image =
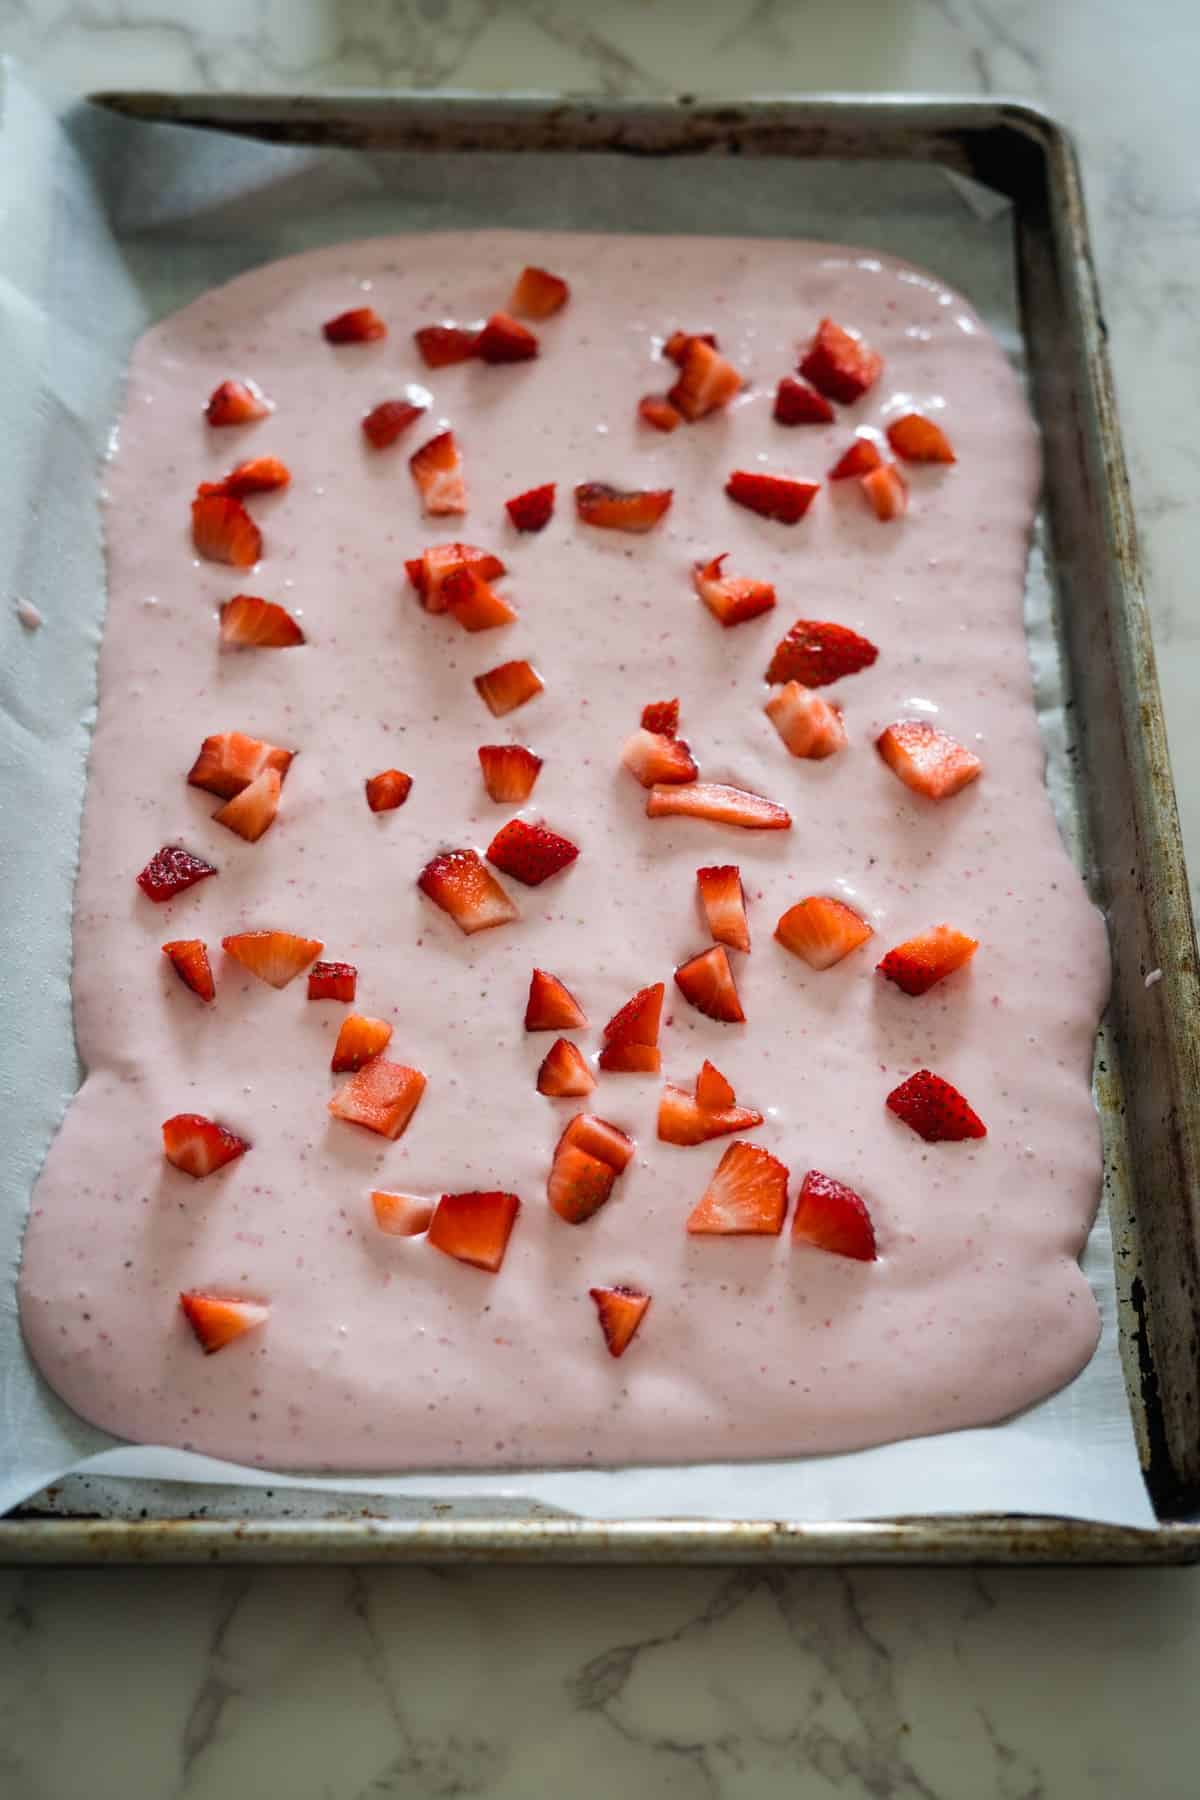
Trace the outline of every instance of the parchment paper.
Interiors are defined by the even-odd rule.
[[[967,294],[1020,365],[1009,211],[997,196],[932,169],[901,165],[800,165],[775,160],[353,153],[264,146],[214,134],[128,123],[84,106],[59,119],[8,66],[0,70],[0,743],[0,960],[6,1001],[0,1070],[6,1149],[0,1164],[0,1513],[71,1470],[90,1472],[110,1511],[136,1511],[152,1502],[146,1482],[186,1482],[387,1496],[405,1512],[489,1505],[508,1514],[556,1509],[602,1519],[664,1515],[846,1519],[919,1512],[1002,1511],[1068,1515],[1122,1524],[1151,1524],[1118,1358],[1110,1232],[1102,1212],[1083,1261],[1103,1315],[1103,1343],[1087,1370],[1063,1392],[1002,1425],[837,1456],[726,1466],[341,1480],[261,1474],[178,1451],[121,1445],[68,1412],[38,1377],[22,1348],[14,1290],[30,1189],[79,1074],[71,1028],[69,987],[71,894],[105,596],[98,514],[101,467],[131,342],[144,326],[214,284],[270,258],[358,235],[487,225],[809,236],[884,248],[928,266]],[[1045,563],[1035,549],[1028,601],[1030,637],[1053,775],[1064,774],[1061,695]],[[1069,782],[1055,778],[1051,785],[1070,839]],[[34,604],[45,623],[32,632],[17,616],[19,602]]]

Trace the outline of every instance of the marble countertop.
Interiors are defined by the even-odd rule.
[[[412,1800],[465,1793],[501,1800],[611,1795],[759,1800],[785,1793],[842,1800],[1192,1800],[1200,1747],[1193,1673],[1200,1650],[1200,1575],[1176,1571],[851,1572],[364,1570],[0,1573],[0,1791],[7,1800],[199,1800],[232,1794],[307,1800]],[[1193,700],[1200,684],[1199,360],[1194,293],[1200,277],[1200,113],[1193,98],[1200,40],[1197,0],[1057,0],[811,0],[802,8],[781,0],[614,0],[606,9],[577,0],[205,0],[0,0],[0,47],[65,92],[115,86],[271,88],[454,86],[632,94],[883,90],[1020,94],[1059,114],[1080,142],[1143,544],[1183,821],[1193,869],[1200,872],[1200,723]]]

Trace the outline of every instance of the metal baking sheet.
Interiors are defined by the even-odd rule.
[[[284,142],[409,150],[611,152],[643,157],[696,155],[923,160],[974,177],[1012,200],[1035,406],[1046,438],[1048,511],[1062,597],[1060,616],[1077,728],[1076,758],[1084,810],[1083,856],[1096,900],[1108,910],[1114,943],[1114,994],[1098,1062],[1129,1397],[1160,1525],[1149,1533],[1062,1521],[981,1517],[815,1525],[768,1521],[595,1523],[551,1517],[416,1519],[395,1505],[363,1512],[343,1498],[290,1495],[264,1518],[204,1490],[136,1524],[105,1517],[102,1484],[68,1483],[42,1507],[0,1524],[0,1559],[18,1560],[484,1558],[532,1560],[1190,1560],[1200,1554],[1200,1528],[1179,1522],[1200,1500],[1200,1420],[1194,1335],[1197,1182],[1196,1053],[1186,1022],[1197,1013],[1194,941],[1132,523],[1074,158],[1059,128],[1026,108],[990,102],[935,103],[889,99],[637,104],[438,96],[288,100],[244,96],[103,96],[104,103],[145,120],[217,127]]]

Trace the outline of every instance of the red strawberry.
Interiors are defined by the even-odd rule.
[[[741,375],[716,349],[699,337],[692,337],[686,343],[679,359],[680,375],[668,394],[668,399],[689,422],[695,422],[712,412],[728,405],[743,385]]]
[[[738,865],[717,865],[697,869],[697,882],[700,901],[710,935],[717,942],[745,952],[750,950],[750,938],[740,871]]]
[[[805,383],[788,376],[781,379],[778,385],[773,412],[774,419],[787,427],[805,424],[825,424],[834,421],[834,411],[828,400]]]
[[[836,324],[830,318],[823,318],[799,366],[799,371],[822,395],[841,404],[852,404],[861,398],[876,382],[883,368],[883,359],[860,339]]]
[[[933,800],[940,800],[954,795],[980,775],[983,766],[979,757],[925,719],[906,719],[887,727],[876,741],[876,747],[886,763],[905,785]]]
[[[221,382],[214,390],[208,401],[205,413],[208,424],[213,427],[224,427],[253,422],[269,415],[274,407],[253,381],[230,379]]]
[[[214,866],[179,846],[168,845],[162,847],[150,860],[136,878],[138,885],[149,899],[157,903],[164,903],[204,879],[219,872]]]
[[[224,494],[199,495],[191,505],[193,543],[200,556],[208,560],[240,567],[252,567],[262,556],[262,534],[239,500]]]
[[[413,335],[420,354],[427,367],[438,368],[468,360],[476,354],[479,328],[461,327],[449,322],[419,328]]]
[[[740,1140],[727,1148],[700,1200],[686,1220],[689,1234],[716,1235],[780,1235],[786,1213],[788,1174],[786,1167],[767,1151]]]
[[[282,780],[286,774],[294,753],[238,732],[224,732],[206,737],[187,778],[189,784],[201,788],[226,800],[241,792],[267,768],[275,769]]]
[[[573,1145],[559,1146],[553,1161],[547,1183],[547,1195],[551,1208],[569,1224],[586,1223],[609,1199],[617,1177],[611,1166]]]
[[[538,886],[574,861],[579,854],[577,846],[544,826],[531,824],[521,819],[512,819],[497,832],[486,852],[488,860],[515,879],[530,887]]]
[[[539,267],[527,266],[521,272],[509,301],[510,310],[516,314],[533,318],[545,318],[559,311],[569,299],[569,286],[565,280]]]
[[[736,1095],[731,1083],[709,1061],[704,1060],[695,1087],[695,1098],[698,1105],[707,1111],[716,1111],[736,1105]]]
[[[586,1027],[588,1020],[577,1002],[557,976],[536,968],[532,972],[523,1028],[529,1032],[547,1030],[563,1031]]]
[[[805,1174],[792,1224],[792,1243],[802,1242],[826,1251],[864,1262],[877,1261],[875,1234],[868,1209],[858,1194],[840,1181],[814,1170]]]
[[[356,997],[357,970],[355,966],[344,962],[316,961],[309,970],[307,991],[309,1001],[332,1000],[345,1003],[352,1003]]]
[[[572,1118],[562,1133],[555,1153],[565,1147],[574,1147],[606,1164],[618,1175],[626,1168],[634,1153],[634,1142],[628,1135],[609,1122],[587,1113],[579,1113]]]
[[[788,909],[779,919],[775,933],[776,940],[815,970],[823,971],[835,965],[873,935],[873,929],[854,910],[840,900],[824,896],[811,896]]]
[[[441,589],[446,608],[462,627],[472,633],[513,623],[518,616],[515,609],[484,580],[473,567],[463,564],[445,577]]]
[[[775,589],[771,583],[746,578],[722,577],[721,566],[728,553],[723,553],[703,565],[695,564],[692,577],[697,593],[711,613],[726,629],[758,616],[774,607],[776,602]]]
[[[744,1022],[745,1015],[742,1010],[725,946],[715,945],[676,968],[674,977],[676,984],[692,1006],[709,1017],[722,1022]]]
[[[665,985],[660,982],[639,990],[608,1022],[604,1029],[603,1044],[598,1060],[600,1068],[613,1072],[657,1072],[661,1065],[661,1056],[657,1047]]]
[[[412,787],[412,777],[406,773],[393,768],[379,772],[366,780],[365,790],[368,807],[372,812],[377,813],[398,809],[406,802]]]
[[[682,785],[656,785],[647,796],[646,811],[647,817],[685,816],[747,829],[786,830],[791,828],[791,816],[784,808],[765,798],[737,788],[717,783],[696,782]]]
[[[679,702],[677,698],[666,701],[648,703],[643,709],[640,722],[643,729],[654,734],[672,738],[677,735],[680,712]]]
[[[699,1080],[695,1097],[679,1087],[667,1084],[660,1099],[657,1122],[657,1132],[660,1140],[680,1147],[689,1147],[735,1132],[751,1129],[762,1123],[762,1115],[754,1109],[739,1106],[732,1100],[726,1105],[703,1104],[699,1096]]]
[[[206,1355],[215,1353],[248,1332],[264,1324],[270,1315],[270,1306],[260,1303],[191,1291],[179,1294],[180,1306]]]
[[[986,1137],[986,1127],[958,1090],[939,1076],[922,1068],[906,1079],[887,1096],[886,1106],[898,1117],[927,1142],[955,1141]]]
[[[475,687],[493,715],[502,716],[524,704],[541,692],[544,685],[536,670],[525,659],[504,663],[473,679]]]
[[[530,360],[539,356],[539,344],[536,335],[527,327],[503,312],[497,312],[490,317],[480,332],[475,345],[475,355],[488,364],[506,364]]]
[[[434,1215],[434,1204],[426,1199],[406,1194],[375,1190],[370,1195],[376,1224],[381,1231],[388,1235],[403,1237],[414,1237],[426,1233]]]
[[[495,1191],[442,1195],[428,1230],[427,1242],[448,1255],[487,1272],[496,1272],[501,1267],[521,1203],[516,1195]]]
[[[267,767],[241,792],[226,802],[213,816],[214,820],[230,829],[249,842],[257,842],[272,824],[277,814],[280,800],[281,778],[276,768]]]
[[[887,427],[887,438],[894,452],[905,460],[918,463],[953,464],[956,460],[952,446],[942,429],[932,420],[916,412],[910,412],[891,421]]]
[[[764,678],[771,683],[784,683],[795,680],[810,688],[828,685],[872,665],[879,653],[875,645],[847,627],[829,622],[799,619],[790,629],[775,649]]]
[[[427,515],[438,516],[466,513],[466,491],[462,460],[453,431],[443,431],[420,447],[409,459],[409,466]]]
[[[908,493],[904,479],[895,464],[885,464],[875,470],[861,477],[860,483],[863,492],[879,520],[886,522],[901,517],[907,509]]]
[[[657,783],[679,783],[695,781],[698,771],[687,743],[682,739],[654,733],[643,728],[630,735],[624,744],[621,756],[622,763],[645,788],[652,788]]]
[[[846,747],[847,737],[839,708],[796,680],[792,680],[772,692],[763,708],[793,757],[822,761]]]
[[[554,510],[556,483],[550,482],[528,490],[505,502],[512,525],[519,531],[527,533],[540,532],[550,520]]]
[[[577,515],[581,521],[596,527],[621,530],[634,533],[645,533],[652,529],[670,508],[674,490],[622,490],[600,483],[592,482],[577,485],[574,492]]]
[[[366,306],[348,310],[326,321],[322,328],[325,339],[332,344],[361,343],[383,339],[387,334],[387,326],[372,307]]]
[[[358,1071],[383,1053],[392,1037],[392,1026],[385,1021],[365,1015],[351,1014],[342,1019],[330,1064],[331,1071],[336,1073]]]
[[[223,937],[222,944],[227,953],[258,978],[277,989],[282,989],[321,954],[323,942],[276,930],[254,930]]]
[[[304,632],[283,606],[251,595],[238,594],[220,607],[219,641],[222,649],[293,647],[305,643]]]
[[[392,446],[406,429],[427,410],[427,405],[413,400],[396,399],[381,401],[365,415],[361,422],[363,432],[370,446],[377,451]]]
[[[978,940],[946,925],[939,925],[899,945],[887,953],[877,966],[877,971],[912,997],[921,995],[968,962],[978,949]]]
[[[637,413],[642,422],[664,433],[670,434],[684,422],[683,416],[665,395],[647,394],[639,400]]]
[[[577,1047],[566,1038],[558,1038],[540,1065],[536,1083],[538,1092],[549,1097],[584,1097],[596,1086],[594,1077]]]
[[[518,745],[483,745],[477,752],[487,793],[494,802],[505,804],[521,804],[530,796],[544,760],[525,747]]]
[[[449,915],[466,935],[506,924],[520,917],[518,909],[490,872],[474,849],[458,849],[440,853],[427,864],[418,878],[418,886],[438,906]]]
[[[697,337],[713,349],[719,348],[718,339],[714,333],[689,333],[682,330],[675,330],[665,341],[662,348],[662,355],[681,366],[687,347]]]
[[[216,483],[201,483],[197,491],[198,495],[223,494],[239,499],[251,494],[273,491],[290,484],[291,476],[289,468],[279,458],[265,455],[238,463],[229,474]]]
[[[725,488],[726,495],[740,505],[760,515],[792,526],[804,517],[820,487],[820,483],[773,475],[757,471],[736,470],[730,475]]]
[[[439,612],[446,610],[441,590],[446,577],[465,565],[471,567],[485,581],[489,582],[504,575],[507,567],[492,553],[466,543],[454,542],[429,547],[419,559],[407,560],[405,565],[410,581],[419,594],[426,611]]]
[[[205,1002],[212,1002],[215,997],[215,987],[206,946],[202,940],[175,940],[162,945],[162,953],[168,957],[176,973],[185,984]]]
[[[829,480],[834,481],[864,476],[881,467],[883,460],[880,450],[872,438],[860,433],[829,472]]]
[[[164,1155],[171,1164],[194,1179],[202,1179],[244,1154],[251,1147],[248,1142],[219,1124],[201,1115],[191,1113],[175,1115],[162,1124]]]
[[[362,1127],[394,1141],[404,1133],[423,1095],[427,1079],[421,1071],[377,1058],[365,1063],[328,1101],[328,1110],[335,1117]]]
[[[651,1297],[642,1291],[623,1285],[610,1287],[592,1287],[588,1292],[596,1305],[599,1321],[610,1356],[618,1359],[629,1346],[650,1303]]]

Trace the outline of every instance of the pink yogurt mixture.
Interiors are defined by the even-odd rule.
[[[363,1470],[708,1460],[841,1450],[1000,1419],[1072,1379],[1097,1343],[1098,1309],[1076,1262],[1096,1210],[1101,1158],[1088,1069],[1108,974],[1104,932],[1060,841],[1045,788],[1022,622],[1022,590],[1039,467],[1034,429],[1005,356],[961,297],[890,259],[820,244],[480,233],[354,243],[272,264],[207,295],[150,330],[137,345],[106,498],[110,596],[75,909],[74,999],[85,1079],[36,1186],[21,1281],[23,1330],[41,1371],[79,1414],[117,1434],[269,1466]],[[654,1135],[662,1078],[688,1088],[708,1056],[766,1121],[748,1136],[788,1163],[794,1192],[810,1167],[848,1181],[871,1207],[881,1258],[865,1265],[779,1239],[689,1238],[683,1224],[730,1140],[676,1149]],[[593,1059],[604,1021],[641,985],[666,980],[662,1076],[603,1075],[587,1106],[634,1136],[638,1153],[605,1209],[578,1228],[550,1213],[544,1191],[553,1145],[579,1102],[543,1099],[534,1075],[553,1038],[521,1027],[532,966],[562,977],[592,1022],[574,1037]],[[429,1089],[406,1135],[393,1144],[328,1116],[330,1049],[345,1008],[264,986],[219,951],[222,934],[267,925],[314,936],[360,969],[357,1009],[395,1024],[389,1056],[425,1070]],[[538,891],[509,881],[522,921],[468,938],[417,892],[416,874],[439,847],[485,844],[509,815],[483,793],[477,745],[526,742],[546,760],[526,812],[576,841],[579,861]],[[880,524],[852,482],[827,486],[794,529],[738,509],[721,491],[735,466],[821,478],[861,423],[878,423],[902,394],[938,411],[960,458],[954,469],[914,469],[905,520]],[[762,711],[770,649],[797,616],[839,620],[881,646],[875,666],[837,685],[851,747],[821,764],[791,759]],[[645,794],[618,761],[644,702],[675,695],[703,775],[785,803],[795,827],[777,835],[644,815]],[[424,371],[409,334],[426,321],[485,317],[529,261],[569,277],[571,304],[541,327],[537,362]],[[372,1187],[428,1193],[502,1187],[524,1201],[502,1270],[493,1276],[374,1226]],[[785,429],[771,422],[773,388],[824,313],[860,330],[887,358],[879,388],[828,427]],[[211,821],[218,802],[184,782],[202,737],[230,728],[297,750],[275,826],[252,845]],[[701,1017],[670,986],[674,967],[709,944],[696,904],[696,867],[731,860],[743,870],[754,948],[733,959],[746,1025]],[[503,555],[520,622],[476,637],[417,605],[402,560],[458,534]],[[195,483],[263,452],[291,465],[291,488],[250,502],[266,545],[253,573],[196,561],[187,526]],[[637,398],[674,378],[657,347],[674,326],[714,331],[749,385],[728,412],[663,437],[635,421]],[[905,790],[871,747],[882,726],[914,713],[933,717],[986,761],[981,780],[938,806]],[[812,891],[848,897],[879,936],[831,971],[816,974],[772,940],[778,915]],[[926,1144],[884,1108],[887,1091],[922,1064],[954,1081],[990,1127],[980,1143]],[[942,921],[982,940],[971,967],[915,1000],[871,972],[884,948]],[[239,589],[282,601],[309,634],[303,649],[219,655],[214,610]],[[675,489],[673,509],[649,537],[598,531],[576,522],[570,489],[582,480]],[[163,1162],[160,1121],[181,1110],[207,1113],[253,1141],[249,1155],[198,1183]],[[445,421],[460,436],[471,500],[465,522],[424,519],[406,458]],[[775,612],[726,633],[692,592],[691,565],[726,550],[728,571],[776,583]],[[203,1356],[176,1303],[192,1287],[270,1302],[270,1322],[215,1356]],[[133,877],[160,843],[179,841],[218,865],[220,875],[162,907],[141,897]],[[621,1361],[606,1354],[588,1287],[632,1283],[654,1295],[638,1337]],[[470,678],[511,656],[532,659],[545,694],[501,722],[486,713]],[[359,418],[414,379],[433,391],[431,410],[391,452],[368,450]],[[252,376],[276,403],[272,417],[242,429],[209,430],[200,409],[228,375]],[[195,935],[209,943],[219,992],[206,1008],[177,980],[158,946]],[[369,302],[392,327],[385,342],[334,349],[319,333],[327,316]],[[505,520],[506,497],[556,479],[558,511],[542,535],[519,537]],[[415,781],[403,811],[371,815],[363,778],[395,764]]]

